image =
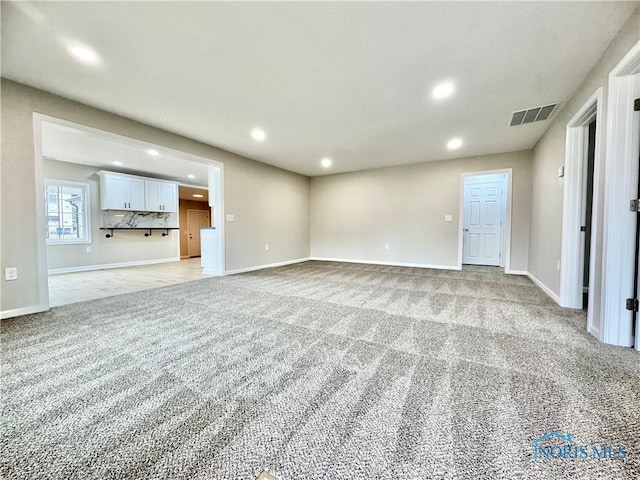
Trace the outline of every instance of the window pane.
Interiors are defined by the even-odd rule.
[[[47,222],[46,238],[50,241],[56,243],[87,241],[88,237],[86,213],[86,187],[70,185],[65,183],[57,184],[51,182],[45,185],[45,210]]]

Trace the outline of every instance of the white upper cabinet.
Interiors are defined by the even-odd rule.
[[[121,210],[167,212],[177,212],[178,204],[178,191],[176,183],[149,179],[136,176],[102,171],[98,173],[100,181],[101,210]]]
[[[171,212],[176,212],[178,206],[177,201],[178,193],[176,184],[168,182],[145,180],[146,209],[148,211]]]

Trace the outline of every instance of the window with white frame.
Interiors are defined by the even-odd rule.
[[[48,244],[90,243],[90,220],[89,187],[88,183],[55,180],[45,180],[45,198],[46,240]]]

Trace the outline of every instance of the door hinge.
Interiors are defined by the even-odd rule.
[[[626,300],[626,309],[634,312],[638,312],[639,310],[639,303],[638,299],[633,298],[629,298],[627,299]]]
[[[640,111],[640,98],[634,100],[634,111]]]
[[[632,199],[630,202],[630,211],[633,212],[640,212],[640,199]]]

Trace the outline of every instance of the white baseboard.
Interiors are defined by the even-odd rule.
[[[527,271],[517,270],[510,270],[506,271],[505,269],[505,274],[514,275],[518,275],[527,276],[528,274],[528,272]]]
[[[461,267],[456,266],[435,265],[412,263],[392,262],[374,261],[350,259],[315,257],[311,257],[310,260],[317,261],[339,262],[348,263],[365,264],[389,266],[410,267],[432,269],[455,270],[461,270]]]
[[[34,306],[23,307],[15,309],[3,311],[0,312],[0,319],[5,319],[25,315],[43,312],[49,310],[49,305],[32,305]]]
[[[527,271],[526,276],[533,282],[560,306],[561,306],[560,297],[556,294],[548,287],[533,275]]]
[[[253,271],[269,268],[283,266],[312,260],[308,257],[305,258],[303,258],[274,263],[237,269],[231,270],[226,270],[224,275],[228,275]]]
[[[126,262],[106,264],[91,265],[54,269],[47,270],[49,275],[97,270],[117,268],[147,265],[180,261],[180,257],[172,257],[170,258],[159,259],[140,261]]]

